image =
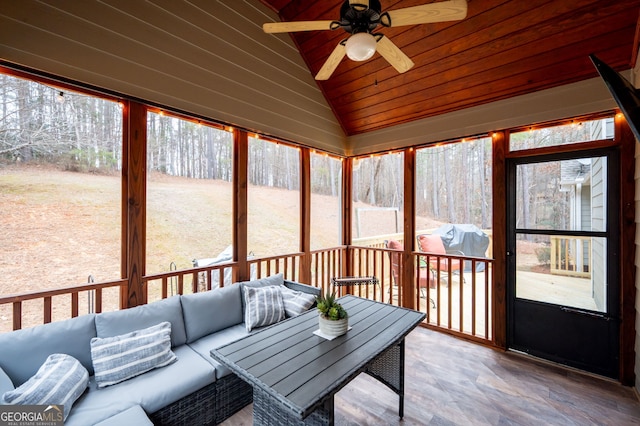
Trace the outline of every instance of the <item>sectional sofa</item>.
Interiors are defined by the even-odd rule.
[[[267,278],[239,283],[205,292],[176,296],[125,310],[87,315],[16,331],[0,334],[0,403],[31,403],[40,396],[33,388],[45,394],[58,391],[71,396],[64,405],[67,426],[140,424],[173,425],[199,425],[220,423],[252,401],[252,388],[209,356],[211,349],[236,340],[253,332],[265,323],[278,321],[311,307],[320,289],[286,280],[279,274]],[[249,325],[247,315],[255,316],[257,300],[254,293],[263,298],[267,289],[277,309],[269,304],[266,311],[278,313],[267,319],[253,318]],[[284,313],[278,310],[289,307]],[[264,305],[258,311],[265,311]]]

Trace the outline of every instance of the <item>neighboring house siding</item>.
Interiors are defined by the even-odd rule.
[[[591,211],[590,207],[591,201],[591,186],[584,185],[581,189],[581,202],[582,206],[581,211],[581,231],[591,231]]]
[[[606,162],[601,158],[594,158],[592,163],[591,178],[591,218],[592,230],[600,231],[606,229],[606,211],[605,206],[606,200],[605,196],[606,192],[605,182],[606,172]],[[605,240],[601,238],[592,238],[592,280],[593,296],[598,310],[602,311],[606,311],[606,283],[599,282],[599,279],[606,277],[606,253]]]

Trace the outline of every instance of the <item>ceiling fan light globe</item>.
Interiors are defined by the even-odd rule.
[[[347,57],[354,61],[364,61],[372,57],[376,50],[376,40],[374,36],[363,31],[362,33],[357,33],[350,36],[345,45]]]

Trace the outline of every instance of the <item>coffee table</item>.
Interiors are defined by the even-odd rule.
[[[211,351],[211,356],[228,367],[241,378],[253,386],[254,398],[254,425],[298,424],[302,425],[333,424],[334,415],[333,402],[334,395],[360,373],[364,372],[374,377],[394,391],[399,397],[399,416],[403,418],[404,402],[404,339],[425,317],[424,313],[348,295],[338,299],[349,314],[350,329],[345,335],[329,340],[312,333],[318,329],[318,315],[315,309],[258,331],[244,338]]]

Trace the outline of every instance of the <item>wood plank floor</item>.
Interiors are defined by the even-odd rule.
[[[402,421],[398,418],[398,398],[394,393],[371,377],[363,373],[335,395],[335,425],[581,425],[640,425],[640,404],[633,389],[612,381],[555,365],[537,361],[516,353],[498,351],[478,345],[441,333],[418,327],[406,339],[405,415]],[[222,425],[252,425],[252,404],[226,421]]]

